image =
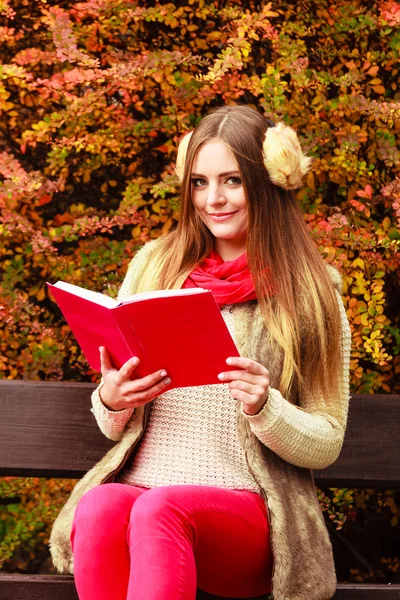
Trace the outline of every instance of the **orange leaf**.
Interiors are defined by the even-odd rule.
[[[169,147],[166,145],[162,145],[155,148],[156,149],[160,151],[160,152],[167,153],[169,151]]]
[[[372,89],[378,94],[383,94],[385,93],[385,89],[382,85],[378,85],[376,86],[372,86]]]
[[[376,76],[379,70],[379,66],[372,66],[367,72],[367,74],[372,76]]]

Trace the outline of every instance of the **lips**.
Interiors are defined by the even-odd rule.
[[[214,221],[218,222],[227,220],[235,214],[236,214],[237,211],[233,211],[235,212],[223,213],[208,213],[208,216]]]
[[[234,212],[218,213],[209,213],[210,216],[218,216],[216,217],[230,215],[235,213],[237,211],[232,211]]]

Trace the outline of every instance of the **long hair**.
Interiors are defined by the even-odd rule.
[[[145,273],[140,290],[180,288],[187,276],[212,250],[214,238],[197,213],[191,198],[191,174],[194,161],[201,146],[209,140],[218,138],[230,148],[238,164],[248,208],[247,258],[261,312],[266,325],[266,333],[282,351],[283,364],[279,388],[284,397],[289,397],[292,391],[324,394],[326,398],[336,398],[341,373],[341,334],[339,309],[335,291],[326,267],[310,236],[294,193],[273,184],[263,161],[262,146],[267,128],[274,125],[251,107],[239,105],[216,108],[199,122],[192,134],[188,145],[181,188],[181,205],[179,223],[175,230],[162,236],[157,243],[156,260],[157,270]]]

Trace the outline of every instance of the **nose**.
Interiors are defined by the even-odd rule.
[[[219,185],[209,185],[207,201],[207,204],[211,207],[224,205],[226,203],[226,199],[222,189],[221,189]]]

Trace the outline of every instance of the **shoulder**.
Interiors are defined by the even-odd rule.
[[[141,247],[137,251],[134,256],[131,260],[128,266],[128,271],[132,268],[138,268],[143,265],[147,263],[154,255],[156,251],[160,244],[160,238],[156,238],[147,242]]]
[[[339,293],[340,294],[342,294],[343,288],[343,279],[342,275],[338,269],[332,265],[327,263],[324,263],[331,281],[334,287]]]
[[[133,294],[136,293],[137,288],[140,281],[150,264],[156,257],[157,251],[159,247],[159,243],[160,238],[155,239],[145,243],[135,254],[128,265],[127,271],[118,294],[118,300],[120,301]]]

